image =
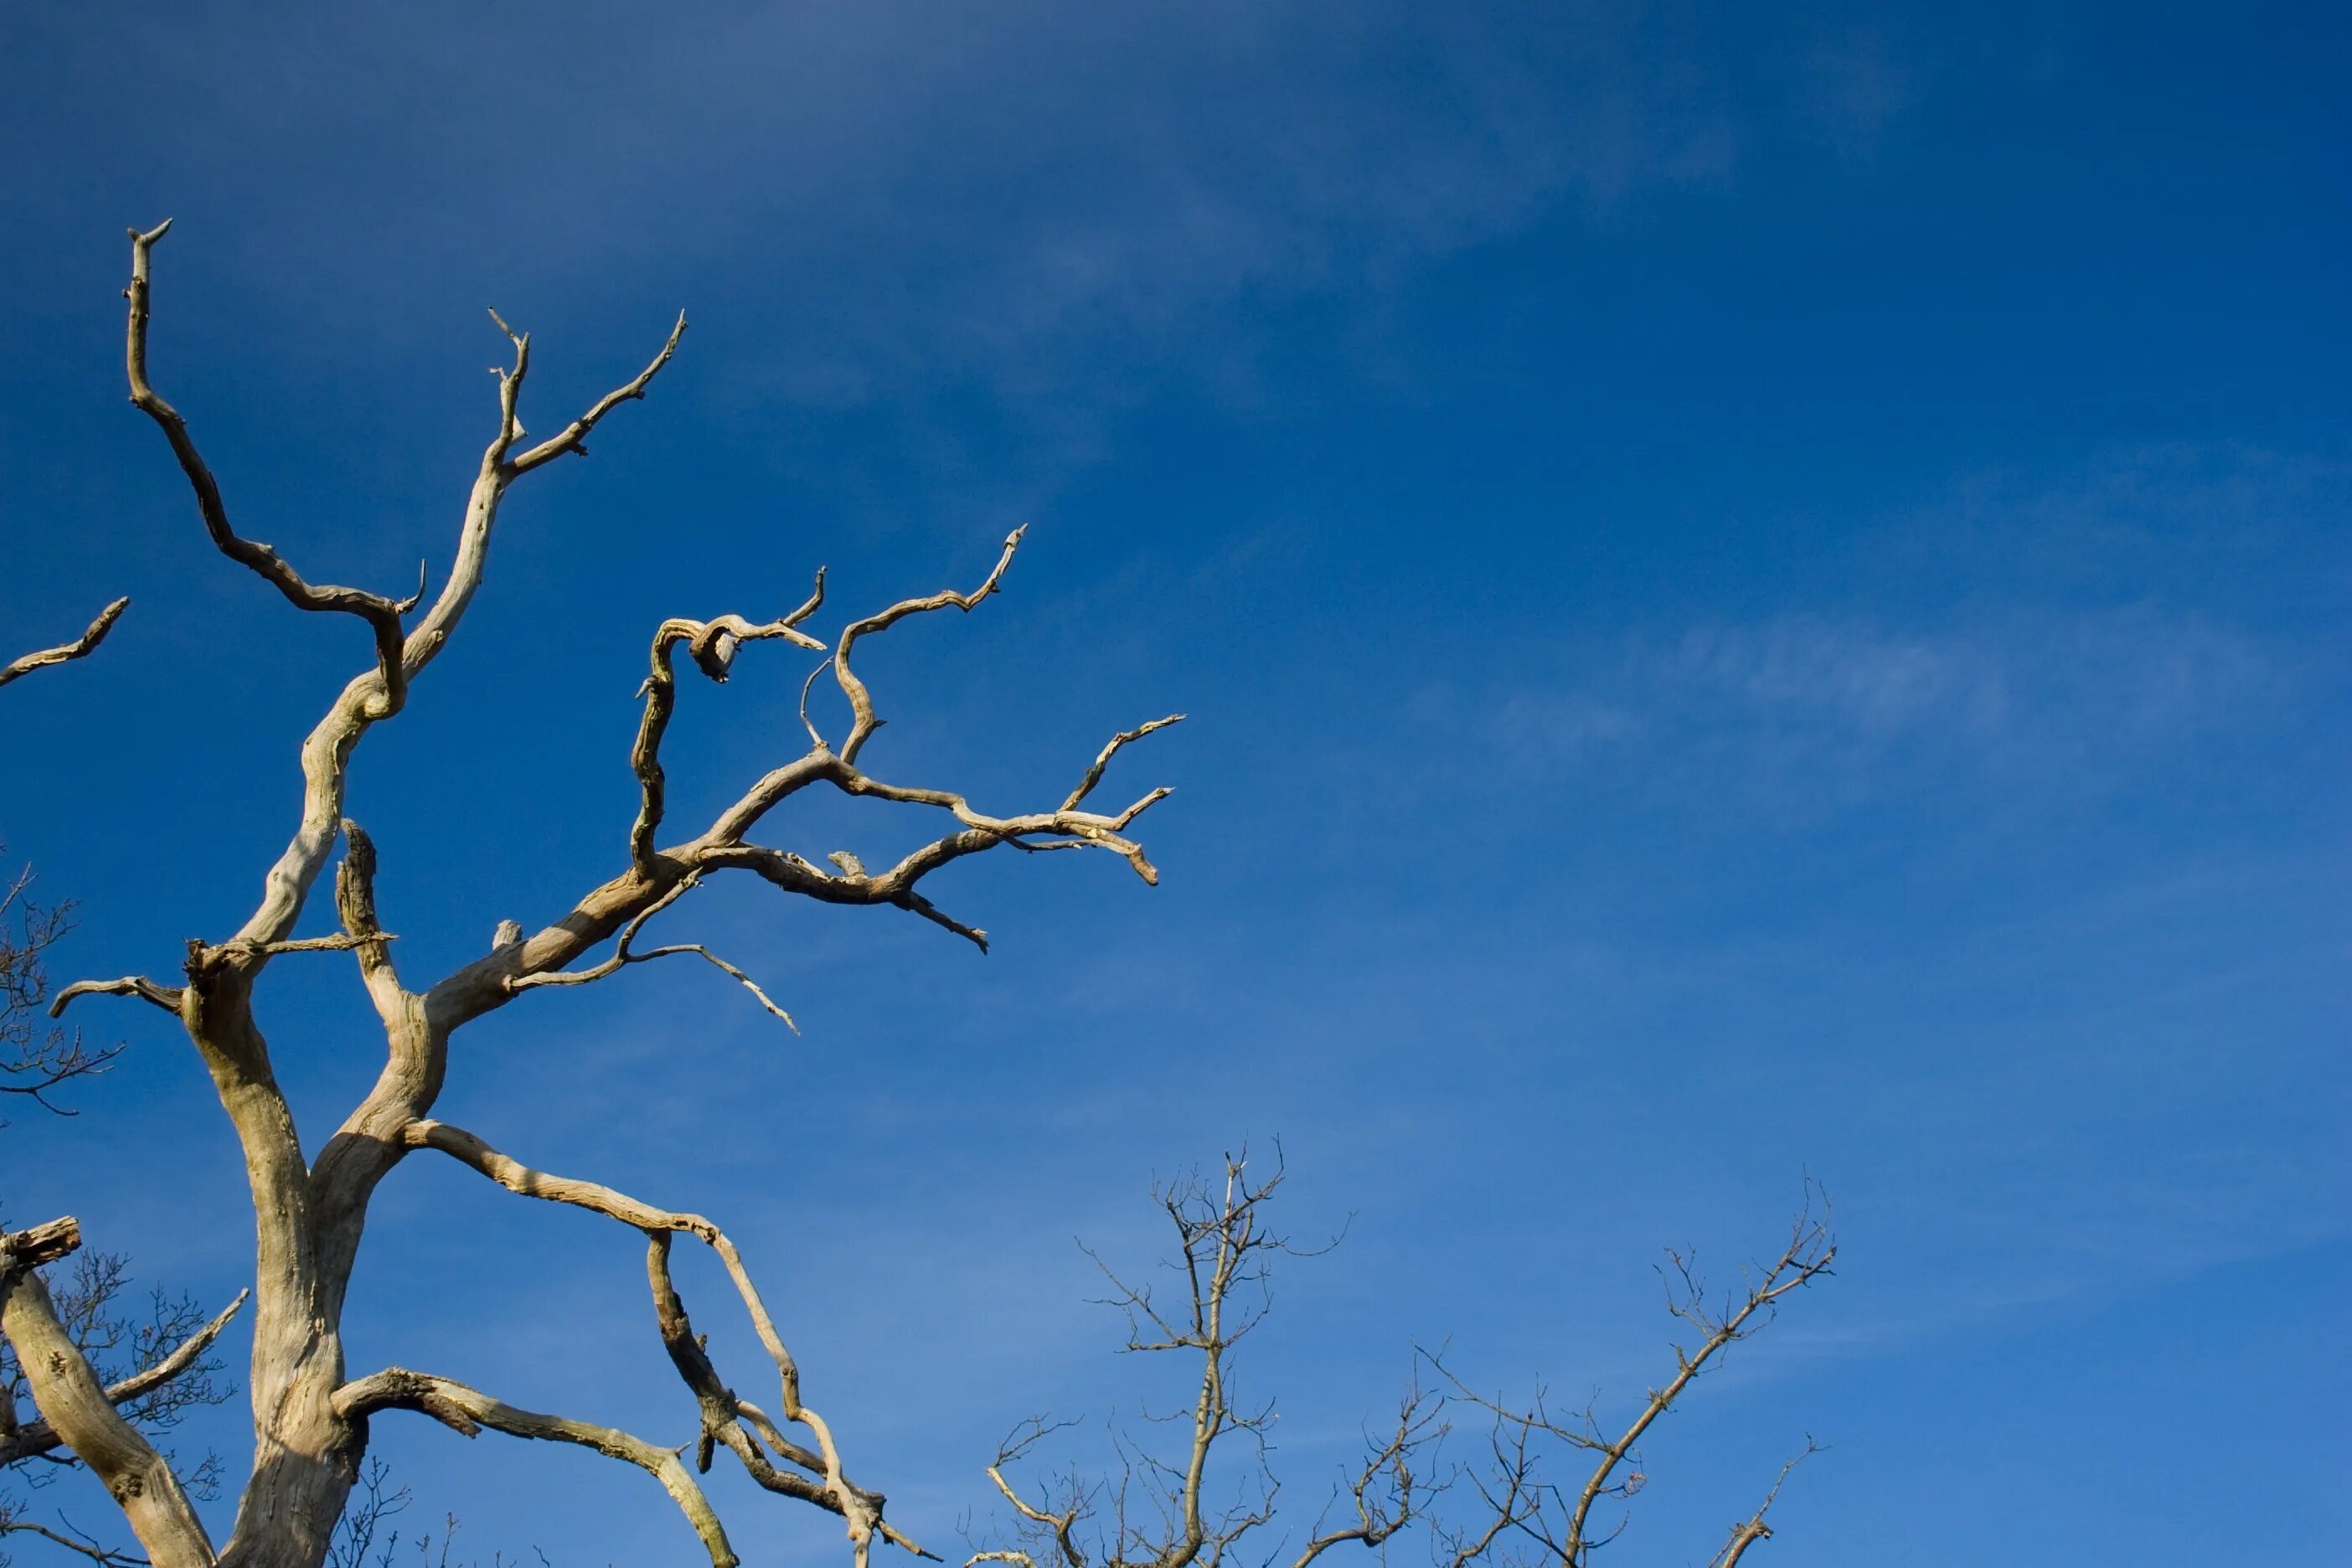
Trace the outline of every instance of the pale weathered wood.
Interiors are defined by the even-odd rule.
[[[19,1250],[17,1237],[0,1237],[0,1332],[5,1333],[44,1424],[105,1485],[155,1568],[209,1568],[215,1560],[212,1544],[169,1464],[121,1413],[59,1320],[36,1261],[63,1255],[79,1243],[78,1227],[68,1219],[33,1228]]]
[[[179,986],[136,975],[64,986],[55,1005],[98,994],[135,997],[173,1014],[197,1049],[245,1158],[256,1232],[250,1397],[256,1447],[221,1568],[319,1568],[364,1453],[370,1410],[417,1408],[448,1422],[582,1444],[651,1469],[678,1501],[715,1563],[734,1561],[722,1530],[673,1451],[593,1424],[519,1411],[449,1380],[394,1370],[352,1382],[344,1366],[342,1312],[375,1189],[414,1151],[450,1153],[516,1192],[600,1210],[656,1237],[695,1235],[721,1258],[775,1370],[781,1402],[775,1418],[727,1391],[707,1362],[679,1361],[709,1444],[725,1444],[764,1488],[841,1517],[858,1568],[875,1540],[919,1550],[882,1518],[883,1496],[849,1482],[834,1428],[802,1399],[799,1370],[730,1239],[706,1219],[654,1209],[605,1188],[535,1173],[429,1114],[445,1086],[454,1031],[532,991],[602,982],[651,958],[692,953],[735,979],[776,1016],[791,1018],[751,977],[695,942],[636,947],[636,936],[713,874],[737,870],[819,903],[900,907],[984,946],[985,933],[940,911],[918,884],[957,859],[997,847],[1108,848],[1151,883],[1158,873],[1128,833],[1133,819],[1167,795],[1156,789],[1116,815],[1082,809],[1114,752],[1172,718],[1115,737],[1058,809],[1003,817],[981,813],[954,791],[884,783],[859,770],[856,758],[880,722],[870,690],[850,668],[852,645],[910,616],[951,605],[968,611],[996,592],[1021,537],[1013,533],[979,589],[899,601],[823,640],[801,627],[824,605],[824,574],[801,607],[767,622],[732,614],[665,620],[656,630],[631,766],[640,789],[625,868],[534,934],[503,923],[490,952],[427,985],[404,983],[376,906],[376,845],[344,815],[355,754],[370,731],[401,714],[480,591],[501,501],[521,476],[587,449],[587,437],[622,404],[641,398],[677,350],[688,323],[681,314],[646,368],[536,446],[525,441],[520,405],[532,363],[532,340],[491,312],[512,353],[497,374],[497,425],[472,479],[448,571],[432,600],[312,583],[269,546],[236,533],[221,488],[178,410],[155,390],[149,371],[153,254],[170,224],[133,233],[125,362],[133,402],[162,431],[193,492],[212,544],[305,611],[349,614],[370,626],[375,660],[348,681],[299,745],[300,813],[248,916],[225,939],[189,942]],[[680,645],[708,678],[726,681],[742,647],[761,641],[821,653],[852,709],[852,729],[838,753],[811,727],[810,749],[759,776],[700,833],[667,849],[656,846],[667,790],[660,748],[677,699],[673,658]],[[254,989],[279,956],[351,952],[385,1037],[376,1082],[309,1156],[254,1011]],[[749,837],[799,791],[820,784],[845,795],[949,812],[955,830],[876,874],[844,851],[830,870]],[[150,1501],[133,1521],[158,1563],[216,1561]],[[340,934],[303,936],[297,929],[339,841],[345,847],[332,900]],[[75,1430],[118,1447],[115,1468],[159,1466],[93,1415],[54,1429],[79,1454]],[[684,1307],[666,1286],[656,1290],[657,1325],[677,1361]],[[13,1312],[37,1336],[38,1279],[26,1271]],[[115,606],[77,647],[28,657],[47,663],[89,651],[119,611]],[[49,1380],[63,1399],[89,1392]],[[142,1496],[178,1496],[159,1480]]]
[[[5,686],[35,670],[88,657],[103,640],[131,602],[126,596],[109,604],[78,638],[70,642],[26,653],[0,667],[0,686]]]

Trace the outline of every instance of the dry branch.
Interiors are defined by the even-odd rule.
[[[0,686],[5,686],[37,669],[85,658],[100,645],[131,602],[123,596],[107,605],[79,637],[68,643],[29,652],[0,667]]]
[[[659,1447],[619,1429],[572,1418],[519,1409],[455,1380],[391,1367],[338,1389],[334,1401],[337,1414],[355,1421],[386,1409],[404,1409],[423,1412],[470,1438],[485,1427],[516,1436],[575,1444],[636,1466],[657,1479],[698,1534],[715,1568],[734,1568],[739,1562],[718,1516],[674,1449]]]
[[[15,1236],[0,1239],[0,1332],[5,1332],[45,1424],[108,1489],[155,1568],[215,1568],[212,1544],[169,1463],[120,1411],[62,1321],[34,1261],[47,1252],[79,1243],[79,1229],[68,1220],[37,1228],[46,1234],[19,1252]]]
[[[404,637],[400,603],[387,596],[348,587],[311,584],[268,544],[241,538],[231,526],[218,483],[194,443],[184,416],[152,386],[146,368],[151,303],[150,259],[153,246],[168,233],[173,222],[168,218],[150,232],[132,229],[132,277],[125,294],[130,302],[125,360],[132,402],[162,428],[196,497],[202,520],[214,544],[225,554],[272,584],[289,602],[307,611],[348,613],[368,623],[373,634],[383,686],[382,718],[398,710],[404,700]]]

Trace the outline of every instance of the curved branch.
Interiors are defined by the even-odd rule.
[[[908,616],[952,606],[967,613],[996,591],[1026,530],[1025,525],[1012,531],[1004,541],[997,562],[982,584],[969,595],[950,588],[927,596],[900,601],[879,613],[851,624],[841,633],[832,662],[838,684],[853,709],[853,726],[840,753],[843,761],[853,763],[867,740],[882,721],[877,717],[868,687],[850,668],[850,652],[859,637],[882,631]]]
[[[25,654],[0,668],[0,686],[5,686],[33,670],[84,658],[100,644],[131,601],[122,596],[106,606],[81,635],[73,641]]]
[[[642,868],[651,863],[654,836],[665,811],[665,777],[659,760],[659,746],[675,706],[676,691],[672,658],[675,646],[683,640],[698,667],[714,682],[726,682],[734,653],[743,641],[782,638],[815,651],[827,651],[824,644],[796,627],[823,605],[825,571],[818,568],[814,593],[799,608],[776,621],[756,625],[730,613],[704,623],[676,617],[662,623],[652,643],[650,672],[639,693],[647,703],[632,756],[632,766],[640,782],[642,804],[629,837],[632,862]]]
[[[184,992],[179,988],[163,986],[143,976],[131,975],[110,980],[88,980],[76,982],[61,989],[51,1002],[48,1009],[51,1018],[60,1016],[72,1001],[82,995],[101,994],[134,996],[178,1017]]]
[[[737,981],[757,999],[763,1008],[798,1034],[797,1023],[746,973],[698,943],[674,943],[640,952],[632,950],[632,942],[648,921],[699,883],[700,872],[690,872],[624,927],[613,955],[586,970],[545,972],[508,977],[503,983],[509,993],[540,986],[586,984],[610,976],[629,964],[685,953],[695,954]]]
[[[681,311],[663,347],[643,371],[622,386],[605,395],[590,409],[556,436],[510,460],[507,468],[514,474],[528,472],[568,452],[586,456],[585,437],[621,402],[642,399],[650,382],[673,355],[688,325],[686,314]],[[512,426],[515,435],[520,435],[520,426]]]
[[[865,1568],[872,1539],[879,1525],[877,1497],[847,1482],[835,1438],[824,1418],[801,1402],[798,1370],[733,1242],[710,1221],[698,1215],[666,1211],[598,1184],[541,1173],[499,1152],[474,1134],[447,1124],[427,1121],[413,1123],[404,1132],[407,1147],[434,1149],[451,1155],[520,1195],[587,1208],[630,1225],[652,1237],[671,1231],[692,1235],[711,1247],[722,1262],[778,1373],[783,1418],[806,1427],[818,1445],[816,1457],[824,1485],[845,1520],[856,1568]]]
[[[1371,1443],[1363,1466],[1347,1485],[1355,1524],[1313,1535],[1294,1561],[1291,1568],[1308,1568],[1325,1551],[1351,1542],[1377,1550],[1419,1514],[1412,1465],[1421,1447],[1447,1435],[1440,1417],[1444,1403],[1413,1386],[1399,1406],[1397,1424],[1386,1438]]]
[[[1066,812],[1075,810],[1096,787],[1111,760],[1120,749],[1154,732],[1183,721],[1188,716],[1182,713],[1175,713],[1143,724],[1132,730],[1118,733],[1102,749],[1077,785],[1064,801],[1061,809]]]
[[[383,1410],[403,1409],[425,1413],[470,1438],[484,1427],[520,1437],[572,1443],[638,1466],[658,1479],[697,1532],[715,1568],[735,1568],[740,1562],[714,1510],[674,1450],[661,1447],[622,1430],[567,1417],[519,1409],[454,1380],[394,1367],[342,1385],[333,1396],[337,1416],[355,1420]]]
[[[397,711],[404,701],[404,635],[399,601],[360,589],[310,584],[268,544],[241,538],[231,526],[218,484],[194,443],[184,417],[150,384],[146,365],[150,304],[150,259],[152,248],[173,226],[168,218],[151,232],[132,231],[132,277],[126,294],[130,303],[125,356],[132,402],[162,428],[195,494],[205,526],[215,545],[225,554],[273,584],[289,602],[306,611],[347,613],[366,621],[373,630],[383,687],[382,717]]]

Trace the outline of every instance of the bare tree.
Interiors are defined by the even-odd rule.
[[[674,1501],[714,1565],[739,1560],[696,1477],[724,1447],[761,1488],[838,1515],[860,1568],[876,1541],[916,1550],[884,1516],[884,1497],[854,1480],[833,1426],[804,1400],[801,1373],[734,1242],[710,1220],[523,1164],[471,1131],[434,1120],[456,1031],[540,988],[608,979],[639,962],[690,953],[750,986],[750,977],[693,942],[637,948],[644,928],[711,875],[744,872],[796,899],[905,910],[985,949],[986,933],[932,902],[927,879],[961,858],[999,847],[1108,849],[1150,884],[1158,875],[1129,828],[1166,790],[1106,813],[1088,804],[1116,752],[1178,715],[1114,736],[1057,805],[1021,815],[989,816],[950,789],[886,781],[861,765],[881,715],[853,659],[859,644],[909,617],[951,607],[968,612],[995,592],[1022,537],[1016,530],[977,587],[899,600],[823,639],[802,628],[824,607],[824,573],[805,602],[776,618],[667,619],[654,630],[632,763],[641,804],[616,847],[621,866],[532,932],[503,922],[484,955],[431,981],[401,973],[374,896],[375,846],[343,812],[356,752],[373,727],[397,718],[480,590],[499,507],[512,485],[562,458],[585,455],[588,439],[620,405],[641,397],[679,346],[683,315],[646,368],[542,441],[527,440],[520,415],[533,344],[494,315],[511,353],[497,373],[497,418],[472,484],[447,576],[432,600],[312,583],[268,545],[240,536],[184,419],[150,381],[151,259],[170,224],[132,235],[126,356],[132,402],[160,427],[192,489],[210,542],[301,610],[352,616],[368,628],[373,659],[344,688],[301,744],[301,816],[244,924],[222,938],[190,940],[177,982],[136,974],[64,986],[51,1010],[93,994],[136,998],[172,1016],[205,1061],[245,1157],[257,1235],[249,1394],[256,1440],[231,1532],[216,1548],[170,1458],[140,1428],[74,1336],[42,1270],[80,1244],[71,1219],[0,1237],[0,1323],[45,1429],[101,1480],[156,1568],[318,1568],[331,1552],[378,1415],[414,1411],[470,1437],[483,1431],[577,1446],[645,1469]],[[523,1410],[443,1375],[393,1366],[353,1376],[343,1356],[346,1296],[377,1187],[413,1153],[449,1158],[522,1196],[586,1208],[644,1233],[656,1329],[693,1401],[697,1426],[683,1450],[589,1419]],[[676,701],[676,652],[719,682],[751,642],[777,642],[820,655],[800,689],[808,748],[760,775],[699,830],[665,843],[663,738]],[[253,1009],[256,990],[280,956],[350,952],[383,1031],[383,1064],[373,1089],[324,1139],[305,1147]],[[814,787],[940,812],[952,824],[937,838],[875,872],[845,850],[823,866],[753,837],[795,795]],[[668,1272],[668,1252],[681,1234],[719,1256],[773,1367],[773,1411],[740,1396],[709,1362]],[[303,931],[312,892],[341,842],[330,932]],[[810,698],[828,675],[847,706],[847,728],[830,741]]]
[[[1228,1155],[1218,1180],[1194,1175],[1154,1192],[1177,1241],[1164,1266],[1177,1288],[1163,1293],[1100,1265],[1127,1323],[1126,1352],[1191,1356],[1200,1367],[1191,1409],[1164,1417],[1188,1438],[1167,1453],[1143,1436],[1114,1428],[1115,1471],[1097,1476],[1072,1467],[1020,1486],[1006,1474],[1073,1424],[1032,1417],[1013,1429],[985,1472],[1013,1516],[997,1542],[971,1552],[964,1568],[997,1563],[1021,1568],[1223,1568],[1230,1557],[1273,1568],[1307,1568],[1331,1551],[1350,1545],[1381,1554],[1402,1531],[1421,1531],[1438,1567],[1584,1568],[1625,1525],[1622,1515],[1602,1536],[1591,1530],[1596,1505],[1630,1499],[1642,1489],[1641,1440],[1726,1350],[1767,1327],[1785,1297],[1830,1272],[1836,1248],[1811,1188],[1780,1256],[1745,1270],[1740,1290],[1711,1301],[1688,1253],[1668,1253],[1667,1309],[1701,1336],[1694,1348],[1675,1345],[1675,1372],[1612,1437],[1591,1405],[1570,1420],[1553,1415],[1540,1394],[1526,1408],[1473,1393],[1434,1352],[1422,1355],[1440,1386],[1409,1383],[1391,1416],[1366,1429],[1364,1447],[1302,1532],[1282,1533],[1267,1435],[1274,1406],[1236,1394],[1234,1350],[1266,1317],[1268,1265],[1279,1256],[1306,1256],[1267,1227],[1265,1215],[1285,1175],[1254,1176],[1245,1155]],[[1732,1568],[1750,1545],[1771,1535],[1764,1519],[1791,1469],[1817,1449],[1809,1437],[1753,1512],[1737,1523],[1709,1568]],[[1444,1458],[1456,1406],[1480,1412],[1489,1427],[1485,1459],[1465,1464]],[[1572,1489],[1546,1479],[1546,1462],[1562,1451],[1590,1456],[1590,1469]]]
[[[42,1017],[51,990],[46,953],[72,929],[71,904],[42,905],[32,897],[34,872],[26,866],[19,868],[0,891],[0,1095],[14,1096],[59,1116],[76,1113],[50,1097],[64,1084],[107,1072],[121,1053],[121,1045],[91,1047],[78,1028],[70,1031]]]

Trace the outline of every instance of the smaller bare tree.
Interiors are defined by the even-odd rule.
[[[1308,1568],[1327,1552],[1350,1544],[1380,1553],[1408,1529],[1424,1532],[1438,1568],[1588,1568],[1592,1552],[1623,1530],[1622,1517],[1602,1536],[1591,1532],[1597,1506],[1632,1498],[1643,1485],[1640,1444],[1653,1426],[1728,1348],[1764,1329],[1788,1294],[1829,1273],[1836,1253],[1824,1205],[1811,1188],[1780,1257],[1745,1270],[1741,1290],[1711,1300],[1687,1251],[1667,1254],[1668,1310],[1700,1333],[1695,1348],[1675,1345],[1676,1371],[1615,1436],[1605,1436],[1593,1406],[1567,1420],[1552,1415],[1541,1395],[1522,1408],[1475,1394],[1434,1353],[1422,1352],[1437,1385],[1410,1381],[1390,1418],[1367,1430],[1363,1452],[1335,1484],[1304,1535],[1276,1536],[1280,1483],[1269,1463],[1271,1404],[1236,1396],[1234,1352],[1269,1311],[1268,1269],[1275,1258],[1312,1256],[1266,1227],[1265,1211],[1285,1180],[1278,1163],[1271,1177],[1253,1176],[1245,1155],[1228,1155],[1219,1181],[1195,1174],[1153,1192],[1178,1241],[1166,1266],[1180,1286],[1164,1296],[1097,1261],[1128,1322],[1126,1352],[1195,1357],[1201,1370],[1189,1414],[1188,1441],[1171,1456],[1116,1427],[1110,1435],[1117,1469],[1100,1476],[1072,1467],[1022,1486],[1006,1474],[1073,1424],[1034,1416],[1013,1429],[985,1473],[1013,1513],[1007,1529],[967,1557],[965,1568],[1224,1568],[1230,1558],[1265,1567]],[[1791,1469],[1817,1449],[1809,1437],[1755,1510],[1738,1523],[1709,1568],[1733,1568],[1749,1546],[1772,1534],[1764,1519]],[[1443,1458],[1456,1406],[1481,1412],[1490,1426],[1485,1461],[1461,1464]],[[1573,1491],[1543,1478],[1549,1450],[1590,1455],[1592,1467]],[[1226,1458],[1235,1448],[1246,1456],[1236,1469]]]

